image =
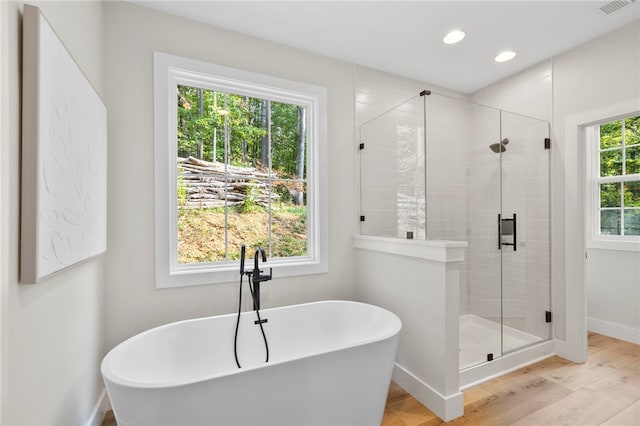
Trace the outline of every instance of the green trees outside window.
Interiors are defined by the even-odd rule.
[[[241,244],[251,247],[262,246],[273,257],[304,256],[307,252],[306,203],[306,107],[195,87],[177,85],[178,247],[178,262],[184,264],[239,259]]]
[[[640,116],[636,116],[599,125],[599,163],[600,235],[624,235],[633,236],[640,235]]]

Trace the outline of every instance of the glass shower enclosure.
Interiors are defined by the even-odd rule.
[[[364,235],[435,240],[461,240],[469,243],[460,275],[460,368],[464,369],[487,362],[550,338],[550,159],[549,122],[473,103],[465,100],[423,91],[418,95],[365,123],[360,128],[360,233]]]

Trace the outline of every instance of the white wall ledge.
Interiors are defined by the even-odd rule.
[[[439,262],[459,262],[464,260],[464,250],[469,244],[465,241],[435,240],[421,240],[371,236],[359,235],[353,235],[354,248],[412,257],[427,260]]]
[[[640,240],[618,240],[596,239],[588,239],[586,243],[586,249],[610,250],[640,252]]]

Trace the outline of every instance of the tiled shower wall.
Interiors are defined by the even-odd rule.
[[[544,321],[545,310],[550,309],[550,282],[549,151],[544,150],[544,140],[548,132],[548,124],[518,116],[520,114],[550,122],[552,114],[552,62],[547,61],[479,91],[471,96],[472,101],[515,113],[502,112],[502,129],[492,116],[493,125],[487,125],[489,115],[499,116],[499,112],[477,109],[473,118],[475,139],[471,146],[469,198],[470,202],[469,265],[470,270],[469,313],[497,321],[503,316],[505,325],[545,338],[550,336],[550,325]],[[517,252],[508,246],[502,248],[502,269],[497,248],[497,215],[502,195],[502,211],[506,218],[517,214],[519,234]],[[511,140],[502,158],[502,171],[499,156],[488,148],[489,144],[497,142],[501,137]],[[502,172],[503,190],[501,195],[497,190]]]
[[[476,106],[470,110],[469,119],[472,124],[472,132],[474,136],[470,141],[469,182],[468,200],[471,207],[469,214],[469,232],[468,236],[469,246],[469,306],[468,313],[499,322],[501,314],[501,253],[497,248],[497,215],[500,210],[500,169],[499,154],[494,153],[489,146],[500,141],[500,112],[496,109]]]
[[[498,322],[503,319],[505,325],[545,338],[549,336],[549,326],[545,321],[545,312],[550,307],[549,196],[549,152],[543,145],[549,131],[548,123],[498,110],[476,107],[471,114],[474,137],[471,147],[469,190],[470,211],[469,216],[470,230],[469,235],[470,313]],[[517,217],[517,235],[516,246],[504,245],[499,250],[498,237],[498,216],[500,212],[503,219]],[[491,150],[488,146],[506,138],[509,140],[502,155]],[[503,242],[514,243],[514,238],[510,235],[503,235]]]
[[[424,238],[425,228],[428,239],[467,240],[468,214],[467,194],[468,150],[470,123],[463,118],[466,114],[466,103],[454,99],[466,99],[463,94],[362,67],[356,67],[356,136],[358,141],[364,141],[366,154],[359,156],[363,164],[361,180],[363,200],[360,207],[366,210],[366,218],[362,226],[362,233],[405,238],[407,229],[415,224],[418,230],[414,238]],[[417,95],[427,88],[435,94],[427,97],[427,170],[426,183],[429,195],[428,206],[421,204],[424,199],[423,103],[425,99]],[[465,261],[461,268],[460,285],[460,314],[468,313],[468,268]],[[415,158],[420,166],[409,171],[403,158]],[[402,201],[405,195],[417,195],[418,205],[408,205]],[[400,173],[389,170],[391,165],[400,166]],[[438,96],[434,93],[444,94],[449,97]],[[412,208],[419,213],[411,215]],[[427,216],[425,225],[424,211]]]
[[[427,238],[466,241],[468,229],[467,178],[469,154],[466,149],[469,139],[469,121],[459,118],[465,116],[465,103],[453,99],[466,99],[464,94],[363,67],[356,67],[356,140],[361,141],[360,131],[362,123],[369,123],[363,127],[365,143],[373,148],[367,154],[361,179],[370,181],[370,187],[380,189],[378,195],[373,195],[366,187],[362,189],[364,199],[360,207],[376,209],[376,214],[367,214],[362,232],[398,237],[406,237],[405,228],[414,220],[420,230],[414,238],[424,238],[424,211],[427,215],[426,226]],[[418,211],[423,212],[415,215],[402,215],[399,224],[397,207],[399,196],[394,187],[400,183],[398,179],[404,178],[404,184],[416,182],[417,194],[423,196],[424,168],[417,169],[412,181],[408,173],[402,176],[389,170],[389,165],[398,164],[400,151],[410,143],[416,148],[419,144],[424,130],[422,104],[424,98],[417,96],[425,89],[451,97],[427,96],[427,183],[429,198],[429,206],[418,205]],[[468,311],[468,268],[466,262],[461,266],[460,283],[460,312],[465,315]],[[388,114],[383,113],[403,105]],[[385,139],[394,141],[385,144]],[[392,122],[390,127],[385,121]]]
[[[360,125],[370,120],[364,135],[372,149],[361,179],[368,180],[379,193],[375,196],[363,187],[363,208],[375,209],[377,214],[367,215],[365,231],[378,235],[404,237],[406,228],[416,225],[421,229],[424,218],[408,213],[417,206],[400,203],[403,194],[408,196],[412,187],[420,199],[422,175],[391,171],[392,166],[407,166],[402,159],[402,153],[409,145],[418,149],[420,137],[420,114],[411,109],[421,105],[421,97],[387,114],[376,117],[416,96],[424,89],[431,89],[433,94],[427,97],[427,178],[428,199],[426,225],[427,238],[470,241],[461,271],[460,292],[460,315],[471,313],[497,321],[503,313],[506,324],[542,337],[548,336],[548,326],[540,317],[549,306],[548,270],[548,198],[542,200],[539,192],[548,187],[548,172],[535,167],[526,168],[530,162],[521,158],[512,162],[511,181],[505,185],[504,208],[517,212],[520,229],[528,228],[527,235],[520,236],[524,246],[509,256],[501,281],[500,252],[497,248],[497,214],[500,210],[500,157],[489,149],[489,145],[500,140],[500,108],[550,121],[551,115],[551,61],[533,67],[468,96],[408,79],[361,67],[356,68],[356,138],[360,141]],[[466,99],[494,107],[488,108],[472,105],[460,99]],[[515,139],[510,154],[517,153]],[[385,143],[390,138],[394,140],[393,144]],[[406,190],[396,191],[397,186]],[[416,238],[425,237],[419,233]]]
[[[408,232],[413,232],[413,236],[418,239],[424,239],[425,222],[424,207],[424,128],[423,99],[416,95],[412,99],[373,119],[360,126],[360,141],[363,145],[360,151],[360,213],[365,220],[360,223],[361,234],[391,237],[405,238]]]
[[[505,325],[545,338],[550,337],[550,324],[545,322],[545,311],[550,309],[550,188],[549,183],[550,151],[546,149],[544,141],[549,135],[549,126],[547,122],[526,118],[518,115],[502,112],[502,135],[510,139],[509,149],[502,158],[503,189],[502,194],[502,211],[505,216],[517,215],[519,233],[516,252],[507,246],[502,249],[502,261],[503,316]]]
[[[472,130],[468,116],[469,105],[465,100],[441,95],[433,91],[432,95],[427,97],[426,117],[427,149],[427,239],[468,241],[469,204],[467,195],[469,190],[469,163],[470,157],[468,147],[472,139]],[[465,259],[460,268],[460,315],[468,313],[469,278],[468,247],[465,251]]]

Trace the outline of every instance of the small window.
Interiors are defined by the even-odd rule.
[[[590,147],[591,159],[591,180],[592,184],[591,201],[593,208],[593,235],[595,239],[610,240],[635,241],[640,240],[640,116],[634,116],[599,124],[587,129]]]
[[[155,78],[156,220],[156,287],[163,287],[233,281],[237,279],[241,245],[246,244],[250,256],[256,247],[263,247],[269,256],[267,267],[273,267],[275,276],[285,276],[327,272],[325,156],[325,89],[308,85],[164,54],[156,53],[154,57]]]

